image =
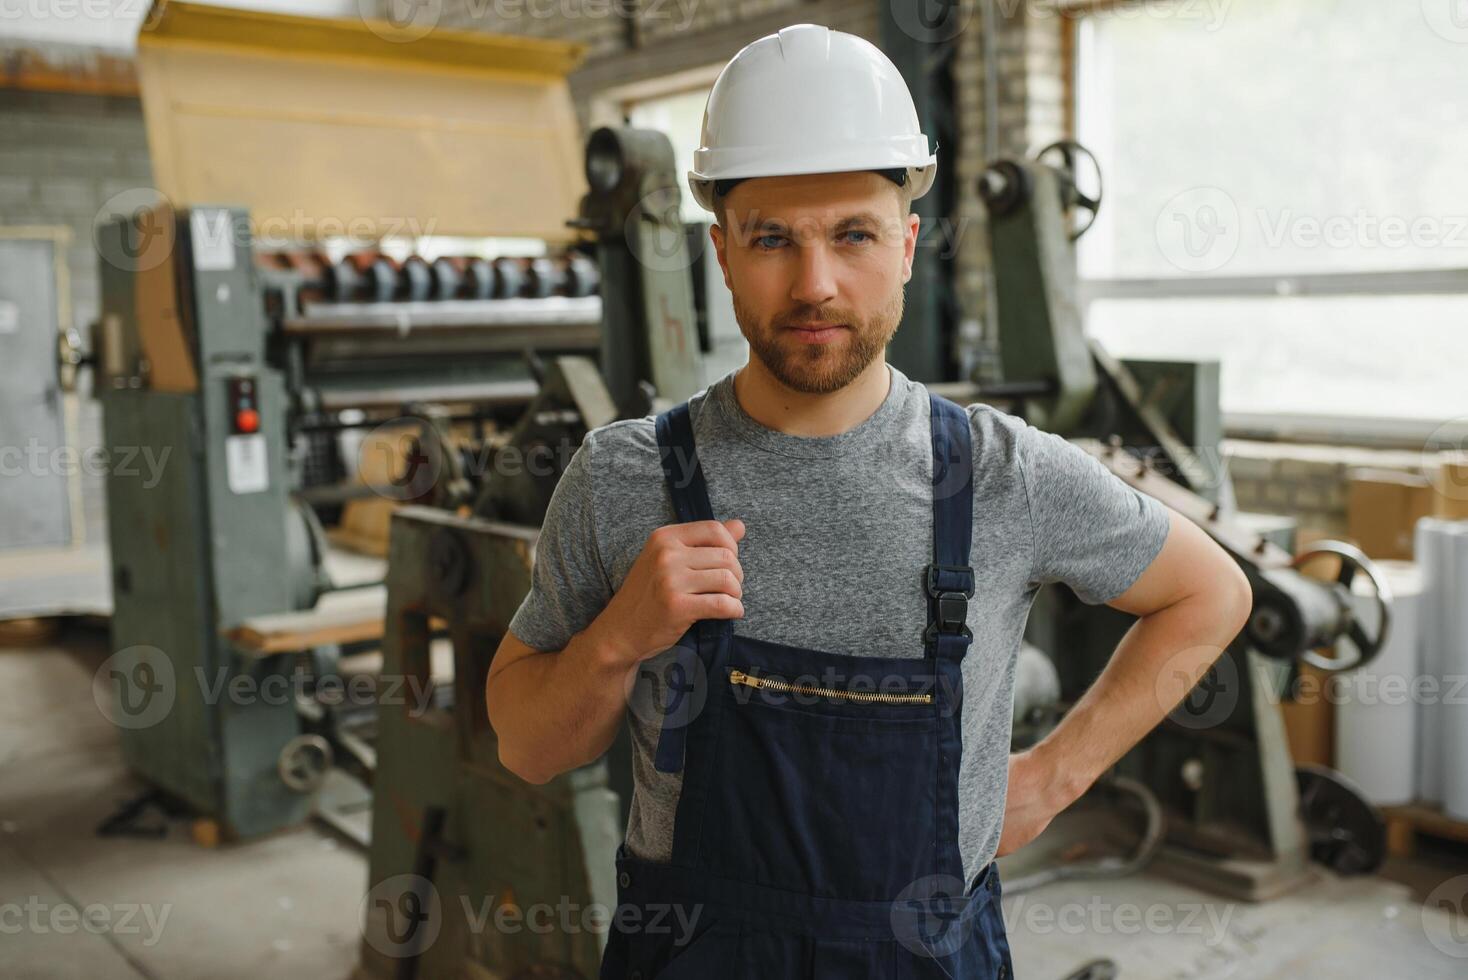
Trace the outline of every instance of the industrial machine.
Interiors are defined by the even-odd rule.
[[[632,785],[630,741],[625,728],[603,759],[539,786],[529,785],[502,767],[482,694],[490,660],[530,585],[535,543],[555,478],[539,482],[491,480],[471,517],[420,507],[402,508],[393,518],[383,669],[389,676],[426,677],[431,668],[431,622],[445,622],[453,648],[452,707],[424,713],[407,704],[381,707],[362,967],[371,977],[450,976],[476,967],[506,976],[594,976],[600,959],[605,929],[510,930],[478,927],[458,910],[474,906],[487,914],[566,906],[580,920],[589,909],[616,907],[613,855],[624,835]],[[657,373],[635,355],[665,345],[693,350],[690,311],[674,316],[663,285],[647,283],[658,268],[681,270],[689,262],[675,253],[687,245],[679,230],[656,226],[657,215],[677,216],[678,177],[666,138],[649,131],[600,129],[588,141],[586,166],[591,187],[576,224],[597,232],[605,284],[630,281],[648,303],[649,318],[628,321],[626,359],[604,359],[604,369],[646,388]],[[563,358],[507,443],[521,453],[539,446],[578,445],[588,428],[616,417],[597,374],[573,358]],[[660,263],[640,260],[654,246],[662,249]],[[634,226],[650,238],[624,238],[623,228]]]
[[[1380,652],[1388,625],[1389,591],[1372,562],[1352,545],[1326,541],[1296,552],[1291,528],[1261,533],[1234,509],[1219,444],[1222,437],[1217,362],[1120,362],[1083,335],[1072,244],[1093,222],[1101,200],[1099,169],[1084,147],[1064,141],[1047,148],[1032,161],[999,160],[982,174],[978,189],[989,211],[1004,382],[979,389],[978,398],[1006,402],[1010,410],[1085,447],[1124,481],[1193,520],[1236,559],[1254,587],[1254,609],[1246,629],[1195,688],[1171,692],[1183,700],[1164,722],[1117,765],[1115,775],[1154,798],[1165,829],[1153,864],[1203,888],[1250,900],[1270,898],[1308,880],[1311,858],[1344,873],[1366,873],[1379,866],[1385,847],[1382,819],[1339,775],[1318,768],[1294,769],[1278,704],[1289,699],[1302,663],[1329,672],[1355,670]],[[1016,716],[1040,713],[1057,719],[1102,670],[1132,618],[1107,607],[1085,606],[1066,588],[1045,588],[1033,607],[1027,639],[1051,657],[1060,692],[1056,704],[1018,704]],[[1353,612],[1352,584],[1358,576],[1367,581],[1377,609],[1369,629]],[[1307,577],[1300,569],[1321,559],[1334,564],[1334,580]]]
[[[382,645],[386,599],[381,572],[337,581],[324,524],[355,502],[412,503],[536,526],[565,463],[587,429],[696,392],[719,345],[705,312],[709,258],[689,248],[707,229],[687,227],[660,204],[675,183],[672,148],[662,134],[601,130],[589,142],[586,171],[488,214],[477,197],[450,212],[432,181],[400,187],[411,173],[315,174],[306,166],[282,178],[232,159],[257,144],[245,123],[219,133],[217,119],[253,118],[266,131],[290,130],[323,153],[381,147],[366,118],[397,139],[407,119],[433,148],[460,139],[493,163],[555,178],[576,137],[564,76],[580,55],[575,45],[438,32],[424,44],[395,45],[358,24],[166,3],[144,26],[138,54],[152,150],[165,194],[125,200],[97,232],[103,300],[92,356],[108,451],[165,460],[152,480],[119,468],[107,477],[113,591],[114,710],[127,760],[161,802],[213,821],[226,836],[250,837],[304,820],[333,761],[371,784],[377,714],[372,699],[325,700],[357,675],[343,663]],[[364,195],[363,186],[437,221],[441,233],[509,241],[520,250],[417,254],[323,236],[332,210]],[[278,113],[279,93],[216,83],[233,72],[270,87],[295,70],[345,86],[319,120]],[[351,447],[383,433],[406,433],[392,459],[373,474]],[[518,151],[467,117],[518,117],[527,128]],[[368,86],[381,77],[394,98],[418,92],[388,112]],[[452,683],[424,677],[433,704],[451,705]],[[303,240],[278,237],[283,201]],[[454,68],[483,82],[466,103]],[[523,461],[546,448],[545,465],[503,465],[511,452]],[[441,117],[419,111],[437,98],[451,101]],[[187,86],[192,96],[182,107],[169,93]],[[215,192],[238,207],[201,203]]]

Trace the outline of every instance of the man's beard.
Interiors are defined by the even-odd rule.
[[[801,307],[779,316],[767,327],[760,324],[754,314],[742,306],[736,292],[732,298],[736,319],[753,353],[775,378],[790,389],[809,394],[823,394],[837,391],[849,384],[883,352],[900,325],[905,301],[904,290],[899,287],[888,305],[863,321],[850,312],[829,308]],[[821,321],[847,325],[847,338],[826,344],[800,342],[784,329],[787,324]]]

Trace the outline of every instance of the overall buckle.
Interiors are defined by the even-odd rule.
[[[926,591],[931,600],[930,621],[924,632],[924,641],[931,642],[940,634],[972,638],[972,633],[966,625],[968,601],[974,594],[973,570],[971,566],[950,566],[931,564],[927,566],[925,578]]]

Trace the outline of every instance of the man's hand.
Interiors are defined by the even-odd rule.
[[[1234,560],[1188,519],[1170,511],[1170,531],[1160,553],[1131,587],[1107,604],[1139,617],[1124,636],[1106,667],[1050,734],[1028,751],[1011,757],[1006,813],[998,855],[1022,848],[1160,722],[1210,668],[1243,627],[1252,606],[1251,585]]]
[[[620,588],[588,629],[628,668],[673,646],[695,622],[705,619],[731,619],[743,617],[742,592],[743,572],[738,559],[738,543],[745,535],[745,524],[739,519],[701,521],[668,525],[653,530]]]
[[[543,783],[568,770],[592,762],[608,749],[621,726],[627,705],[625,699],[628,677],[639,662],[672,647],[696,620],[742,617],[742,572],[736,550],[746,530],[741,520],[733,519],[670,525],[654,529],[621,586],[599,615],[561,651],[537,651],[507,631],[491,662],[485,692],[487,712],[498,738],[500,762],[531,783]]]
[[[996,857],[1002,857],[1027,845],[1042,833],[1054,818],[1074,801],[1075,797],[1060,776],[1058,769],[1048,758],[1032,749],[1010,755],[1008,785],[1004,819]]]

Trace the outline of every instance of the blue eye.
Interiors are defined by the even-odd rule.
[[[783,240],[782,236],[771,234],[757,237],[754,241],[757,246],[763,248],[770,248],[773,246],[767,246],[761,243],[772,239],[778,241]]]
[[[853,230],[846,232],[847,236],[856,235],[864,236],[867,241],[871,241],[873,236],[869,233],[864,231]]]

